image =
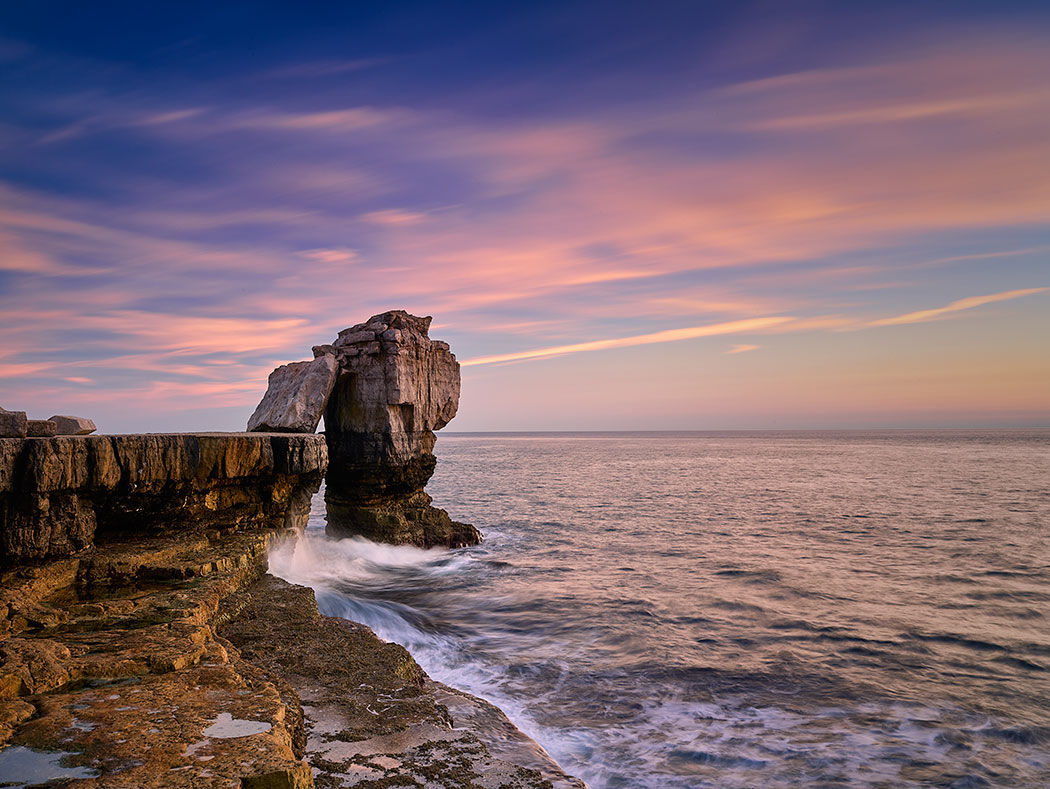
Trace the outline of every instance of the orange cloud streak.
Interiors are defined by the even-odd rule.
[[[948,314],[981,306],[986,304],[1013,299],[1050,290],[1046,287],[1016,290],[982,296],[970,297],[957,300],[943,307],[918,311],[871,322],[869,326],[878,326],[897,325],[931,321]]]
[[[773,317],[754,318],[709,325],[668,330],[636,336],[593,341],[476,358],[462,362],[460,366],[469,366],[546,358],[568,354],[675,341],[718,335],[754,331],[785,323],[794,319],[790,317],[777,316]]]

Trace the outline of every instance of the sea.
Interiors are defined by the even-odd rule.
[[[486,536],[482,545],[448,552],[326,538],[320,494],[303,541],[272,557],[273,572],[316,589],[322,612],[366,623],[382,638],[404,645],[434,679],[494,702],[568,772],[595,789],[699,787],[1050,787],[1050,432],[1046,430],[1002,431],[740,432],[439,434],[437,470],[427,490],[456,519],[476,524]]]

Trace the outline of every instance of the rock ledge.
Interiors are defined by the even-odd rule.
[[[187,531],[284,528],[305,525],[311,495],[318,489],[327,465],[327,451],[323,436],[299,434],[190,433],[168,434],[63,436],[47,438],[0,439],[0,568],[19,562],[69,556],[98,542],[121,536]]]

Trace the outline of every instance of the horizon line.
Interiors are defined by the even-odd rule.
[[[620,433],[719,433],[742,432],[914,432],[948,432],[981,431],[985,432],[1026,430],[1033,431],[1050,431],[1050,424],[1042,425],[988,426],[926,427],[921,426],[903,427],[826,427],[784,428],[776,427],[754,428],[689,428],[671,429],[667,428],[653,429],[636,428],[630,429],[578,429],[494,430],[441,430],[440,435],[534,434],[597,434]]]

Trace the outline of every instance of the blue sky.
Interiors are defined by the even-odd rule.
[[[1036,3],[596,3],[462,4],[432,3],[292,7],[41,3],[4,8],[0,19],[0,405],[42,417],[62,411],[93,416],[103,431],[241,429],[275,365],[300,359],[344,327],[392,307],[435,316],[432,335],[449,341],[464,365],[463,407],[452,429],[620,429],[1050,425],[1050,228],[1050,12]]]

